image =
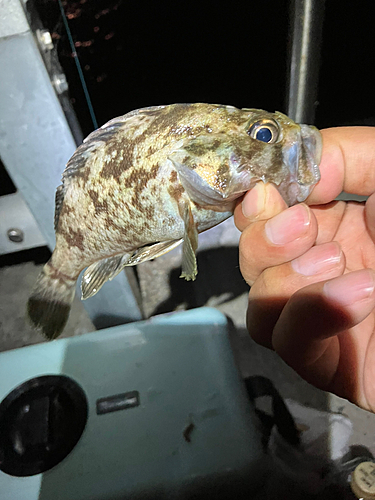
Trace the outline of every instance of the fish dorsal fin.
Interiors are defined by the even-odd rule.
[[[131,128],[135,134],[138,129],[148,126],[162,110],[166,106],[156,106],[132,111],[122,116],[113,119],[109,121],[101,127],[87,136],[69,160],[63,173],[63,180],[76,174],[86,167],[87,161],[95,152],[102,148],[118,134],[120,130],[129,128],[129,136],[131,139]]]
[[[54,229],[56,232],[57,228],[60,214],[63,203],[65,191],[64,193],[64,187],[63,185],[59,185],[56,190],[55,199],[55,204],[54,225]]]
[[[91,133],[77,149],[68,162],[62,176],[63,181],[67,178],[71,177],[82,171],[86,166],[88,159],[101,148],[103,148],[111,138],[115,135],[124,124],[120,119],[124,117],[119,117],[117,122],[110,126],[105,125],[99,129]]]
[[[115,256],[103,259],[89,266],[85,271],[82,278],[81,284],[82,300],[84,300],[95,295],[106,282],[114,278],[127,266],[132,266],[158,257],[170,251],[181,243],[183,239],[173,240],[151,244],[136,250],[135,252]]]

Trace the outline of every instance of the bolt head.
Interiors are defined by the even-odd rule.
[[[36,33],[39,42],[43,50],[47,51],[48,50],[52,50],[54,47],[52,37],[49,31],[45,29],[41,30],[37,30]]]
[[[7,235],[10,241],[17,243],[21,243],[24,239],[24,235],[23,231],[17,228],[12,228],[7,231]]]
[[[68,90],[68,82],[67,82],[65,74],[61,73],[62,74],[55,74],[52,79],[52,82],[55,89],[58,94],[62,94],[64,92]]]

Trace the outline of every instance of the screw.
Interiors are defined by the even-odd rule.
[[[58,94],[62,94],[64,92],[68,90],[68,85],[65,74],[61,73],[62,74],[55,74],[52,79],[52,82],[55,89]]]
[[[7,235],[10,241],[17,243],[21,243],[24,239],[24,235],[23,231],[17,228],[12,228],[7,231]]]

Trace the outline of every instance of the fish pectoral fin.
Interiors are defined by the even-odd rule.
[[[84,272],[81,283],[82,300],[85,300],[95,295],[108,280],[112,280],[125,266],[129,258],[129,253],[122,255],[118,255],[103,259],[89,266]]]
[[[124,266],[130,266],[134,265],[151,260],[163,255],[168,252],[175,248],[183,242],[183,238],[176,240],[171,240],[163,242],[160,242],[148,245],[137,250],[133,253]]]
[[[180,277],[184,278],[188,281],[192,280],[194,281],[198,272],[197,268],[196,253],[198,245],[198,233],[191,210],[190,205],[186,202],[184,209],[184,235],[182,255],[182,271]]]

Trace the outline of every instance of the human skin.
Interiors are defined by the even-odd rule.
[[[310,383],[347,399],[365,409],[375,412],[375,164],[375,127],[347,127],[322,130],[323,152],[320,168],[322,178],[305,203],[288,208],[273,185],[259,183],[238,202],[235,211],[235,223],[242,233],[240,241],[240,268],[245,279],[251,286],[247,316],[247,326],[250,334],[257,343],[275,350],[281,358]],[[366,203],[334,201],[341,191],[369,196]]]

